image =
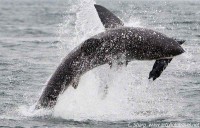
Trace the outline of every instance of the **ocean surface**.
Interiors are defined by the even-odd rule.
[[[30,128],[47,127],[57,128],[72,127],[103,127],[107,128],[138,127],[142,128],[151,127],[185,127],[187,128],[200,127],[200,0],[137,0],[91,0],[0,0],[0,127]],[[131,61],[127,67],[115,67],[110,69],[108,65],[103,65],[92,70],[83,75],[76,90],[70,87],[59,97],[58,103],[53,110],[33,110],[34,106],[39,98],[46,83],[51,75],[64,57],[84,40],[105,30],[99,19],[93,5],[95,3],[105,6],[123,20],[126,26],[149,28],[163,33],[174,38],[186,40],[182,47],[187,51],[183,54],[174,58],[167,68],[157,80],[153,81],[148,80],[148,75],[152,68],[154,61]],[[156,123],[159,125],[151,126]]]

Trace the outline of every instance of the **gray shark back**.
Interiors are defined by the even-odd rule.
[[[149,60],[164,58],[168,57],[172,57],[180,54],[184,51],[176,41],[171,38],[170,38],[163,34],[149,29],[130,27],[120,27],[122,28],[111,29],[97,35],[91,38],[96,38],[102,40],[103,40],[105,47],[112,47],[112,54],[118,54],[118,52],[121,52],[126,51],[127,57],[127,59]]]

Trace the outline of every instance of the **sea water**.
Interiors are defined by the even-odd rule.
[[[200,1],[196,0],[164,0],[160,1],[156,0],[151,1],[147,0],[138,1],[132,0],[112,0],[108,1],[104,0],[57,0],[19,0],[0,0],[0,100],[0,127],[101,127],[162,127],[174,127],[178,126],[191,127],[199,127],[200,117],[200,57]],[[179,56],[175,57],[166,69],[158,79],[154,81],[148,80],[148,75],[152,68],[154,61],[130,61],[127,67],[121,66],[110,69],[109,65],[102,65],[84,74],[81,78],[77,90],[70,87],[58,98],[58,102],[53,110],[33,110],[34,106],[39,98],[46,83],[59,64],[66,55],[83,41],[88,38],[105,30],[94,7],[95,3],[106,7],[119,17],[123,21],[126,26],[149,28],[163,33],[171,37],[187,40],[182,46],[186,52]],[[158,125],[150,126],[158,121]]]

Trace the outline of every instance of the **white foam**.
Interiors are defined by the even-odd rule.
[[[71,87],[67,90],[66,90],[64,94],[60,96],[57,104],[54,110],[54,116],[63,118],[67,119],[82,120],[92,119],[97,120],[109,120],[113,121],[120,120],[146,119],[172,116],[177,115],[177,102],[176,104],[178,98],[174,92],[173,87],[169,87],[168,86],[169,90],[162,86],[167,86],[169,85],[157,86],[157,84],[164,84],[162,83],[154,83],[150,84],[145,75],[145,67],[130,64],[130,66],[126,68],[118,69],[109,69],[108,65],[101,66],[83,75],[80,81],[78,88],[75,90]],[[102,77],[98,77],[103,74],[108,78],[103,80]],[[105,89],[105,85],[107,85],[107,91],[105,94],[106,87]],[[171,99],[173,96],[177,99],[175,100]],[[139,68],[141,69],[135,69],[134,67]]]
[[[29,117],[39,117],[47,115],[51,115],[52,114],[52,110],[46,109],[41,109],[35,110],[35,105],[31,106],[27,106],[23,105],[24,106],[20,106],[17,110],[19,115],[21,115],[22,118],[22,116]]]

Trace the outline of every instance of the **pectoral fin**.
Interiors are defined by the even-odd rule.
[[[153,66],[152,70],[149,74],[149,79],[153,78],[153,80],[157,79],[161,74],[163,71],[171,61],[172,59],[173,58],[169,59],[164,59],[156,60],[156,61]]]

